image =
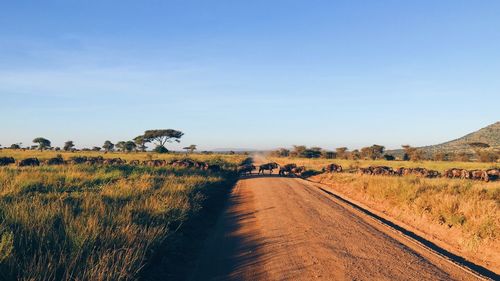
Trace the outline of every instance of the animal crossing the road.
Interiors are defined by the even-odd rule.
[[[347,208],[309,182],[296,178],[281,177],[273,175],[243,177],[232,191],[226,211],[221,217],[193,275],[191,280],[437,280],[476,280],[477,277],[430,253],[406,245],[388,233],[373,226],[367,219]]]

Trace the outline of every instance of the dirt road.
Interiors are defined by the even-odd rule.
[[[192,280],[435,280],[476,280],[476,277],[448,262],[424,250],[404,242],[389,231],[385,231],[366,218],[345,206],[309,182],[295,178],[287,178],[271,176],[257,176],[241,179],[232,192],[227,209],[218,222],[215,232],[207,244],[198,266],[193,273]]]

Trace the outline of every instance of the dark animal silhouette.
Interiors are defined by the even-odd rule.
[[[0,157],[0,166],[5,166],[10,164],[14,164],[15,163],[15,159],[12,157]]]
[[[293,163],[289,163],[291,164],[287,164],[280,167],[279,171],[279,175],[283,176],[287,175],[291,175],[292,173],[292,169],[297,167],[297,165]]]
[[[339,165],[333,163],[331,164],[330,164],[323,168],[323,172],[333,173],[334,172],[342,172],[342,167],[343,166]]]
[[[17,164],[19,167],[32,166],[38,166],[40,165],[40,161],[36,158],[27,158],[18,162]]]
[[[237,173],[240,175],[252,174],[252,171],[257,168],[254,165],[250,164],[244,164],[246,165],[242,165],[237,168]]]
[[[275,169],[279,167],[279,165],[277,163],[273,162],[269,163],[267,163],[259,166],[259,172],[257,173],[262,174],[260,173],[264,174],[265,171],[268,170],[270,171],[270,174],[272,174],[274,168]]]

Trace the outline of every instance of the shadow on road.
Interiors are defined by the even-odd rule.
[[[228,201],[227,210],[219,220],[214,233],[207,242],[205,249],[201,255],[198,265],[194,273],[189,280],[266,280],[266,273],[260,270],[256,263],[263,260],[261,255],[257,249],[265,247],[269,243],[255,237],[261,237],[258,233],[258,229],[255,225],[255,215],[257,212],[266,211],[266,209],[251,211],[253,212],[241,212],[241,206],[249,204],[252,199],[250,193],[237,192],[233,192]],[[251,276],[248,276],[248,268],[254,268]]]

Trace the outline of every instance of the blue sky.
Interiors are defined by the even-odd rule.
[[[1,1],[0,6],[0,142],[4,146],[16,142],[29,144],[34,137],[45,136],[60,146],[65,140],[73,140],[79,147],[101,145],[106,138],[114,141],[131,139],[147,129],[172,128],[185,131],[180,147],[193,143],[203,149],[234,147],[266,149],[297,144],[315,145],[330,148],[345,146],[352,148],[378,143],[393,148],[402,144],[423,145],[447,141],[500,120],[500,1],[494,1],[234,1],[110,1]]]

